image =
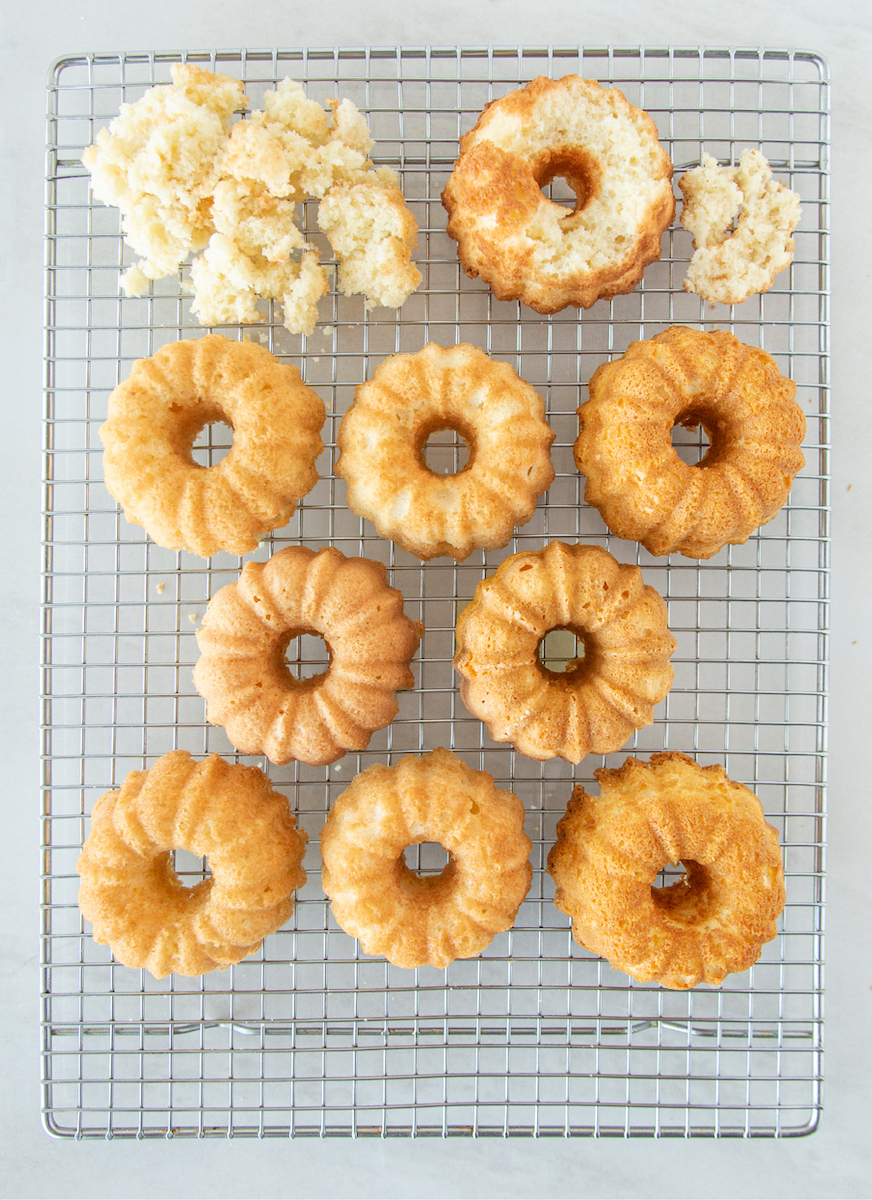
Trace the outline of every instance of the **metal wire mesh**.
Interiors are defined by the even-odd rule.
[[[511,1134],[790,1135],[813,1130],[821,1104],[824,750],[828,539],[827,78],[818,56],[788,50],[549,48],[392,49],[85,56],[61,59],[49,84],[44,662],[44,1111],[50,1133],[78,1137]],[[103,485],[98,430],[111,388],[164,342],[200,333],[181,285],[188,269],[137,300],[119,296],[118,269],[133,259],[120,237],[118,213],[92,201],[80,156],[101,126],[182,58],[243,77],[253,106],[285,74],[303,80],[314,97],[349,96],[368,115],[380,162],[396,167],[420,228],[421,289],[396,314],[329,291],[312,337],[292,337],[272,312],[250,332],[299,369],[329,405],[319,483],[291,521],[250,557],[264,559],[284,543],[327,544],[383,561],[425,630],[414,690],[401,695],[399,716],[367,749],[324,769],[256,761],[288,796],[309,836],[308,876],[292,919],[257,955],[225,973],[160,981],[117,964],[82,928],[74,867],[95,798],[172,747],[237,758],[221,729],[210,728],[191,680],[196,628],[211,594],[238,575],[242,560],[220,553],[208,561],[158,548],[125,522]],[[652,115],[678,171],[699,162],[702,150],[732,162],[747,144],[759,147],[804,204],[793,263],[767,294],[713,312],[681,288],[691,241],[678,224],[664,237],[664,255],[631,295],[545,318],[462,277],[439,200],[459,142],[486,102],[535,76],[571,73],[614,83]],[[784,845],[788,900],[779,935],[752,970],[714,989],[677,993],[635,983],[574,945],[543,866],[574,780],[589,782],[594,768],[668,747],[718,764],[757,792]],[[709,562],[654,558],[635,545],[609,536],[597,512],[586,506],[571,451],[587,381],[596,366],[672,323],[726,328],[769,351],[794,380],[808,420],[807,461],[784,511],[745,545],[725,549]],[[609,758],[539,764],[493,742],[460,702],[451,667],[454,622],[481,579],[509,554],[556,538],[604,544],[621,561],[635,562],[666,599],[678,643],[675,684],[654,724]],[[530,522],[503,551],[425,565],[386,541],[346,508],[344,485],[333,473],[337,425],[357,386],[389,352],[418,349],[429,341],[474,343],[511,365],[546,396],[557,479]],[[334,924],[319,882],[318,835],[331,802],[362,767],[445,744],[522,796],[533,846],[534,886],[513,928],[476,959],[411,972],[368,957]],[[325,660],[323,642],[302,638],[297,663],[305,675]],[[197,452],[204,463],[221,453],[220,427],[209,427]],[[329,249],[309,211],[305,225],[333,271]],[[200,878],[205,864],[179,853],[180,873]],[[448,440],[432,454],[448,469],[459,451]],[[438,870],[444,858],[425,849],[411,864]],[[680,452],[696,461],[701,435],[687,433]],[[551,643],[549,654],[570,657],[573,647]]]

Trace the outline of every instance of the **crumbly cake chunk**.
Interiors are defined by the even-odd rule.
[[[173,66],[173,85],[151,88],[136,104],[123,104],[119,114],[85,151],[81,159],[90,172],[92,191],[102,202],[121,209],[124,237],[143,260],[137,264],[139,275],[149,280],[171,275],[190,253],[203,249],[211,236],[210,200],[219,177],[216,166],[228,137],[234,112],[246,106],[242,83],[223,75],[215,75],[190,65]]]
[[[768,161],[755,148],[743,151],[738,167],[721,167],[711,155],[704,154],[701,166],[686,173],[678,182],[684,197],[681,222],[693,237],[694,251],[683,287],[714,303],[739,304],[753,294],[768,291],[776,275],[791,263],[794,247],[792,235],[801,215],[799,195],[773,179]]]
[[[297,222],[297,206],[308,198],[329,198],[327,224],[335,232],[341,288],[346,294],[364,293],[369,304],[401,305],[421,280],[409,257],[418,231],[390,169],[374,169],[368,155],[373,142],[365,119],[350,100],[330,100],[326,109],[306,96],[303,86],[287,78],[265,95],[264,108],[235,123],[232,116],[248,105],[241,82],[185,64],[172,66],[173,84],[150,89],[137,103],[123,105],[119,115],[83,154],[97,198],[121,209],[124,237],[141,258],[121,278],[126,295],[143,295],[152,281],[175,273],[189,255],[196,254],[191,270],[192,310],[203,324],[261,321],[257,301],[271,298],[283,304],[285,326],[292,332],[311,334],[317,320],[317,303],[329,286],[316,249],[306,241]]]
[[[339,262],[339,288],[345,296],[362,293],[367,296],[367,306],[399,307],[420,284],[422,276],[411,260],[411,253],[417,243],[417,226],[398,188],[379,179],[371,182],[338,184],[329,191],[319,207],[318,224],[327,235]]]

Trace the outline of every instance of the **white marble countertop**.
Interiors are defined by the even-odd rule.
[[[3,660],[4,809],[7,849],[0,878],[3,911],[0,1000],[3,1047],[0,1092],[0,1194],[11,1196],[677,1196],[867,1196],[872,1188],[869,1128],[872,1063],[872,942],[868,880],[872,805],[865,756],[870,706],[863,684],[872,672],[872,637],[868,631],[872,489],[868,348],[871,321],[868,211],[872,182],[869,87],[872,26],[863,0],[834,0],[825,6],[806,0],[702,0],[696,5],[640,0],[552,0],[522,8],[507,0],[439,0],[428,5],[339,0],[322,7],[270,0],[249,7],[223,0],[153,0],[141,6],[109,0],[43,0],[40,4],[6,6],[0,39],[3,62],[2,194],[4,487]],[[833,80],[832,299],[833,571],[825,1099],[821,1128],[810,1138],[782,1141],[468,1141],[63,1142],[50,1139],[40,1127],[37,886],[39,822],[38,655],[42,346],[42,252],[45,88],[48,67],[58,56],[72,52],[290,45],[544,44],[550,43],[787,46],[817,51],[829,61]]]

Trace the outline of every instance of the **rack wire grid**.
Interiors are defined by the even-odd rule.
[[[823,878],[828,535],[828,80],[817,54],[783,50],[545,47],[297,50],[75,56],[54,65],[48,91],[44,669],[43,1057],[45,1127],[65,1137],[369,1135],[799,1135],[815,1129],[821,1107]],[[329,406],[319,482],[290,522],[249,557],[262,560],[283,544],[330,545],[382,561],[426,632],[397,718],[362,751],[323,769],[236,756],[222,729],[210,728],[192,681],[196,629],[211,594],[238,576],[243,560],[221,552],[208,561],[160,548],[124,520],[102,483],[99,427],[112,389],[140,357],[175,339],[200,335],[180,273],[140,299],[119,295],[119,270],[134,258],[121,239],[118,212],[93,201],[80,156],[98,130],[183,59],[244,78],[252,108],[285,75],[304,81],[310,95],[350,97],[366,114],[376,141],[375,160],[396,168],[420,229],[421,286],[400,311],[372,310],[331,288],[312,337],[291,336],[272,307],[249,333],[300,370]],[[459,144],[486,102],[537,76],[571,73],[613,84],[651,114],[679,175],[706,151],[725,163],[755,145],[803,201],[793,263],[767,294],[714,310],[682,289],[691,239],[676,221],[664,238],[664,254],[630,295],[544,317],[463,277],[439,201]],[[718,764],[757,793],[783,844],[788,900],[777,937],[747,973],[684,993],[636,983],[573,943],[544,864],[574,781],[590,783],[594,768],[665,748]],[[658,557],[608,534],[572,461],[577,411],[594,368],[672,323],[726,329],[774,354],[807,415],[806,463],[781,514],[741,546],[727,547],[708,562]],[[307,876],[291,921],[254,956],[226,972],[163,980],[119,965],[91,939],[77,909],[76,863],[95,798],[175,746],[259,764],[288,796],[308,837]],[[674,686],[652,724],[608,758],[536,763],[491,740],[461,702],[452,671],[455,620],[479,582],[512,552],[540,548],[553,538],[599,544],[641,571],[666,600],[677,643]],[[359,385],[390,352],[417,350],[427,342],[472,342],[514,367],[544,395],[553,429],[556,479],[531,520],[503,551],[421,564],[348,510],[333,468],[337,425]],[[318,835],[332,801],[364,766],[447,745],[523,798],[533,849],[533,885],[514,926],[477,959],[412,971],[367,956],[334,922],[320,885]],[[327,661],[322,641],[303,636],[290,669],[311,675]],[[435,470],[456,470],[463,447],[446,434],[427,458]],[[227,449],[218,425],[202,434],[195,456],[205,465]],[[445,851],[424,845],[409,860],[423,872],[441,870]],[[700,433],[679,432],[679,453],[696,462],[705,444]],[[545,640],[552,666],[575,652],[566,633]],[[175,865],[184,879],[202,878],[207,865],[179,851]],[[307,205],[304,223],[330,271],[336,266]]]

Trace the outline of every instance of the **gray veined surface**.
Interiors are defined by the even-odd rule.
[[[828,575],[828,81],[820,58],[795,51],[585,48],[266,51],[70,57],[55,65],[48,91],[44,668],[44,1108],[48,1130],[65,1137],[519,1134],[786,1136],[812,1130],[821,1105],[823,876]],[[121,239],[117,212],[92,203],[79,154],[124,102],[136,99],[182,57],[244,78],[253,104],[284,75],[304,80],[312,96],[347,95],[368,115],[380,162],[396,167],[421,231],[417,259],[425,281],[400,311],[374,310],[331,289],[311,338],[290,336],[272,310],[263,325],[221,332],[256,337],[301,371],[329,405],[319,483],[292,519],[249,558],[298,542],[381,559],[426,633],[397,717],[364,751],[325,768],[257,762],[289,797],[309,838],[306,886],[290,923],[255,956],[225,973],[160,981],[119,965],[91,939],[77,911],[75,865],[95,798],[172,747],[237,758],[221,729],[210,728],[191,680],[196,629],[211,594],[238,576],[241,560],[222,553],[207,561],[156,547],[125,521],[101,483],[99,429],[109,393],[134,361],[169,340],[201,333],[181,285],[188,268],[138,300],[119,296],[118,269],[134,258]],[[535,76],[571,73],[614,83],[651,115],[675,164],[696,165],[703,149],[724,162],[757,145],[804,204],[794,260],[766,295],[715,311],[681,289],[691,240],[676,222],[664,238],[664,255],[630,296],[544,318],[462,276],[439,199],[459,141],[487,101]],[[590,784],[594,768],[666,748],[716,763],[756,791],[784,846],[788,902],[779,933],[753,969],[720,987],[679,994],[635,983],[574,946],[543,867],[574,781]],[[782,513],[747,542],[707,561],[660,559],[607,534],[571,458],[578,407],[594,368],[671,323],[724,328],[770,352],[793,379],[808,420],[804,468]],[[451,665],[454,623],[480,580],[515,550],[540,548],[553,538],[601,543],[663,594],[678,643],[675,685],[650,726],[608,759],[538,764],[492,742],[461,704]],[[515,367],[546,398],[557,478],[532,519],[504,550],[423,564],[379,537],[346,507],[344,484],[333,475],[336,429],[357,385],[388,354],[468,340]],[[445,744],[523,798],[533,848],[534,883],[513,930],[498,937],[481,958],[412,972],[367,957],[335,926],[319,884],[317,837],[331,803],[359,769]],[[305,637],[297,654],[303,675],[325,659],[322,642]],[[204,463],[227,449],[220,425],[196,452]],[[178,868],[193,881],[204,864],[180,854]],[[456,462],[457,446],[446,439],[441,470]],[[689,456],[699,452],[699,432],[684,431]]]

